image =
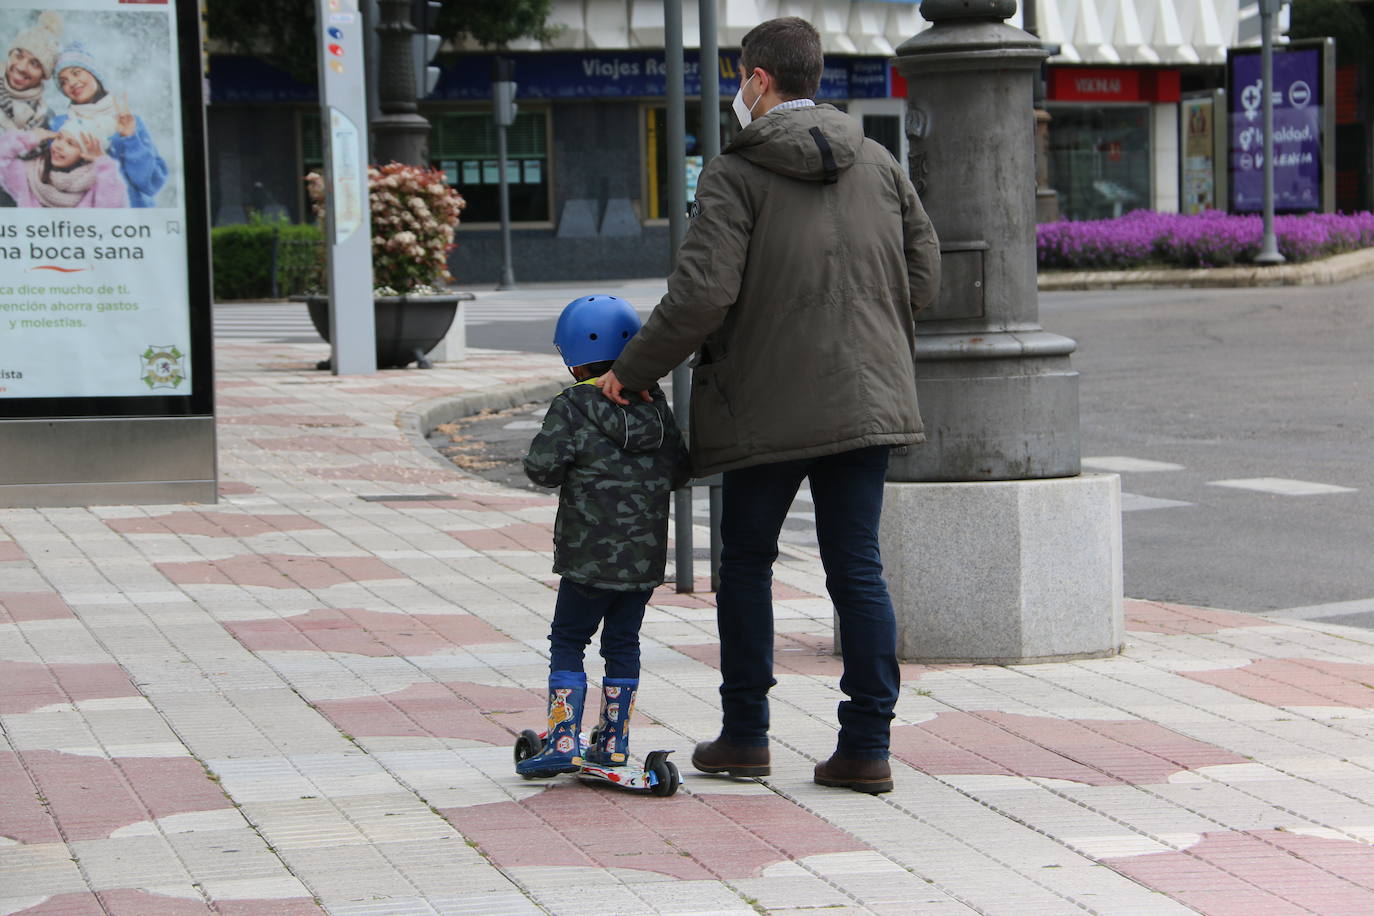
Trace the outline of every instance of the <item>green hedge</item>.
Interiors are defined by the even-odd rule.
[[[321,235],[318,225],[295,225],[285,222],[254,221],[248,224],[220,226],[212,229],[212,248],[214,279],[214,295],[217,300],[270,298],[273,294],[271,268],[275,243],[277,262],[277,295],[283,297],[316,288],[320,278]]]

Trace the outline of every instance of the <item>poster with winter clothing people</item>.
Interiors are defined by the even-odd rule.
[[[178,146],[173,113],[172,58],[164,13],[70,9],[63,3],[60,8],[0,9],[0,45],[7,49],[0,81],[0,206],[49,207],[150,208],[176,206],[176,187],[170,187],[168,155],[175,155]]]

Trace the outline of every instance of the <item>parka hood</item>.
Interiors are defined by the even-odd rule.
[[[820,182],[835,180],[823,150],[828,147],[834,170],[841,172],[854,164],[864,139],[862,127],[857,120],[829,105],[822,104],[807,108],[774,110],[752,122],[729,143],[724,152],[736,153],[753,163],[783,176]]]
[[[623,407],[607,399],[593,383],[583,382],[568,389],[570,400],[606,438],[623,451],[634,453],[654,452],[662,446],[668,434],[667,425],[670,421],[665,418],[665,395],[656,386],[651,392],[654,398],[653,403],[646,403],[639,399],[637,392],[625,393],[632,403]]]

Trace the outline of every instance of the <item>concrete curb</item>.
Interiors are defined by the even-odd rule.
[[[484,409],[501,410],[531,402],[550,399],[569,384],[565,379],[556,378],[515,385],[491,391],[476,392],[458,396],[442,396],[422,401],[397,414],[396,424],[401,433],[417,452],[445,469],[456,470],[456,466],[428,442],[427,433],[439,424],[472,415]]]
[[[1319,261],[1287,265],[1181,269],[1150,269],[1103,271],[1058,271],[1038,274],[1037,283],[1039,291],[1063,291],[1126,288],[1173,287],[1230,288],[1335,284],[1374,273],[1374,247],[1333,256]]]

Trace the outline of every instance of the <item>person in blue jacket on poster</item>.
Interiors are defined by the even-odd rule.
[[[101,66],[80,42],[73,42],[62,49],[54,67],[60,92],[71,102],[68,112],[53,118],[51,129],[56,133],[71,119],[78,134],[87,133],[107,140],[107,154],[117,162],[128,192],[129,207],[155,207],[157,195],[167,181],[168,169],[142,119],[131,112],[126,94],[118,97],[107,90]]]

